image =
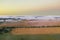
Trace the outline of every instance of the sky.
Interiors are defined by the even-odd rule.
[[[60,15],[60,0],[0,0],[0,15]]]

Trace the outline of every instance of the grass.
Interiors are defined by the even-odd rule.
[[[6,34],[0,35],[0,40],[60,40],[60,34],[48,34],[36,35],[12,35],[8,33]]]

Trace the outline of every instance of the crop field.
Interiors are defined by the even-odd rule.
[[[12,30],[12,32],[3,34],[1,35],[0,33],[0,40],[60,40],[60,28],[58,27],[53,28],[55,27],[51,28],[17,28]]]
[[[10,33],[3,34],[1,35],[0,33],[0,40],[60,40],[60,27],[54,27],[56,26],[50,27],[46,27],[46,26],[42,28],[17,28],[13,29]],[[23,25],[21,26],[27,26],[25,25],[29,26],[32,25],[31,23],[30,25],[27,23],[21,23],[21,25],[20,25],[20,21],[19,23],[9,23],[0,25],[1,26],[6,26],[4,27],[8,26],[6,27],[11,26],[18,26],[16,25],[20,26]],[[36,25],[37,24],[38,27],[38,24],[36,22],[36,24],[33,23],[33,25]],[[60,26],[60,21],[59,24]],[[29,23],[30,23],[30,22],[29,21]],[[43,23],[42,22],[42,24],[43,24]],[[47,22],[47,24],[48,24],[48,23]],[[54,24],[55,26],[55,23]]]
[[[43,34],[31,35],[13,35],[9,33],[1,35],[0,36],[0,40],[60,40],[60,34]]]
[[[0,34],[0,40],[60,40],[60,27],[51,27],[47,28],[17,28],[13,29],[10,33],[1,34],[3,35]]]
[[[55,27],[51,28],[17,28],[12,30],[14,31],[10,32],[14,35],[18,35],[27,34],[60,34],[60,27]]]
[[[60,40],[60,28],[56,28],[58,27],[54,28],[19,28],[13,29],[11,33],[7,33],[7,34],[0,35],[0,40]]]

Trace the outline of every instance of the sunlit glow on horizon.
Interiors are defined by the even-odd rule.
[[[22,13],[25,14],[27,12],[41,11],[51,10],[55,9],[53,10],[58,10],[59,9],[60,11],[60,3],[59,5],[60,1],[58,0],[0,0],[1,1],[0,4],[0,14],[3,14],[1,15],[6,14],[11,14],[11,16],[13,12],[13,14],[17,13],[15,14],[19,13],[22,14]],[[29,14],[30,13],[28,13],[28,14]],[[20,14],[18,14],[18,15],[19,15]]]

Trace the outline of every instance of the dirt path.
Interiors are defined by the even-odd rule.
[[[18,35],[21,34],[59,34],[60,32],[60,28],[15,28],[17,29],[12,29],[14,30],[10,33]]]

